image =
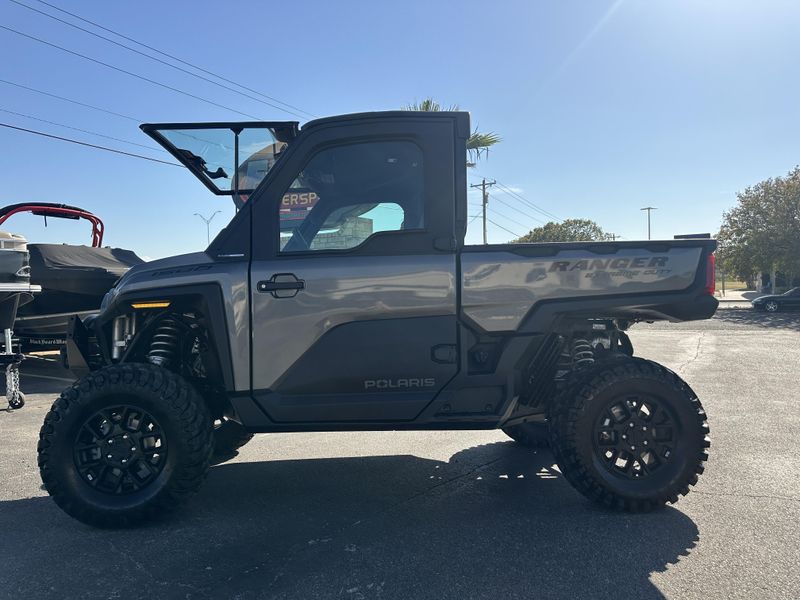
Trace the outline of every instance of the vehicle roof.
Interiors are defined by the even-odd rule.
[[[469,124],[470,114],[465,111],[426,111],[395,110],[391,111],[378,111],[354,113],[350,113],[319,118],[309,121],[302,126],[303,130],[338,122],[356,120],[387,119],[385,118],[398,119],[429,119],[433,120],[445,118],[455,119],[459,122],[464,122],[469,130]]]
[[[466,119],[468,125],[470,114],[465,111],[422,111],[394,110],[392,111],[379,111],[352,113],[322,117],[308,121],[302,125],[302,129],[310,128],[343,121],[379,119],[389,118],[396,119],[431,119],[454,118],[458,120]],[[156,129],[167,127],[176,129],[226,128],[239,126],[246,127],[261,127],[280,124],[299,126],[299,121],[250,120],[252,121],[167,122],[147,123],[140,124],[140,129],[146,132]]]

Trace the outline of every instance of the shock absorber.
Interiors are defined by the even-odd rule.
[[[167,317],[161,320],[155,329],[147,356],[148,361],[153,364],[158,366],[167,367],[174,363],[178,357],[180,349],[181,330],[180,326],[176,320]]]
[[[572,345],[572,354],[573,364],[575,368],[581,368],[592,365],[595,362],[593,346],[589,340],[581,338],[574,338]]]

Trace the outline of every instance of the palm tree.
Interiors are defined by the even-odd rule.
[[[488,157],[489,148],[502,140],[500,136],[492,132],[485,133],[479,132],[476,128],[467,140],[466,144],[468,155],[470,159],[469,166],[474,166],[475,162],[473,160],[479,159],[483,153]],[[405,106],[403,110],[416,111],[432,112],[449,111],[459,111],[459,105],[451,105],[445,109],[439,102],[429,97],[419,102],[415,102]]]

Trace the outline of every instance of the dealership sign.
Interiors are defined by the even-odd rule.
[[[279,211],[281,222],[288,221],[303,221],[319,200],[319,196],[313,191],[298,191],[287,192],[282,199]]]

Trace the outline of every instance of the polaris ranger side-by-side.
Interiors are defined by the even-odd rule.
[[[426,429],[502,429],[520,443],[538,443],[544,428],[561,473],[583,494],[614,509],[649,510],[686,494],[704,468],[709,443],[705,413],[691,388],[666,367],[635,357],[626,329],[636,321],[705,319],[715,313],[713,239],[465,246],[467,218],[466,139],[471,131],[467,113],[386,112],[318,119],[299,129],[296,123],[231,123],[147,125],[141,126],[217,194],[230,195],[241,209],[205,251],[146,263],[132,268],[106,296],[98,317],[72,321],[67,343],[68,365],[80,379],[60,396],[45,419],[39,442],[39,464],[45,487],[60,507],[77,519],[100,526],[132,525],[171,509],[199,487],[212,461],[221,462],[258,432]]]

